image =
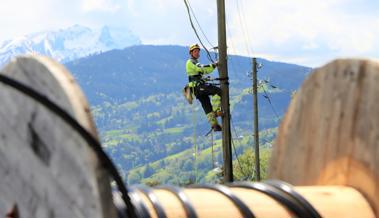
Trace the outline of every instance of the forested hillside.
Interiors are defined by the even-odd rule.
[[[178,46],[156,46],[142,45],[127,48],[122,50],[115,50],[77,60],[66,64],[67,68],[74,74],[89,100],[103,144],[106,150],[128,179],[129,183],[146,183],[150,184],[165,183],[183,184],[195,182],[217,182],[220,175],[220,168],[222,161],[220,133],[215,133],[213,139],[214,146],[212,151],[211,136],[204,136],[209,129],[205,116],[199,103],[190,106],[182,96],[181,90],[187,81],[185,70],[185,62],[188,57],[187,48]],[[263,65],[258,74],[258,78],[262,81],[259,91],[259,103],[260,133],[263,157],[268,158],[272,141],[275,136],[277,126],[288,105],[292,91],[297,89],[311,69],[306,67],[290,64],[273,62],[258,58],[258,62]],[[247,151],[253,147],[252,133],[253,109],[252,111],[251,79],[248,75],[251,70],[251,58],[236,56],[229,56],[228,63],[229,68],[233,143],[237,155],[251,155]],[[237,178],[248,179],[252,176],[249,169],[241,169],[241,160],[236,169],[240,174]],[[207,63],[205,52],[200,62]],[[215,72],[212,76],[217,77],[219,73]]]

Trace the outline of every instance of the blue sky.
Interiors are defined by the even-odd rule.
[[[329,0],[325,1],[303,0],[226,0],[228,53],[235,54],[261,57],[271,60],[293,63],[315,67],[322,65],[335,58],[350,57],[379,58],[379,0]],[[1,30],[0,41],[35,32],[51,29],[55,30],[77,24],[97,28],[103,25],[108,25],[128,28],[140,38],[144,44],[164,44],[187,45],[197,41],[189,23],[183,0],[32,0],[3,0],[0,9],[1,18],[0,23]],[[197,18],[212,45],[217,45],[217,23],[216,0],[189,0]],[[211,46],[204,40],[206,45]]]

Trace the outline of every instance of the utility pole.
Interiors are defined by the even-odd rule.
[[[255,172],[257,181],[260,181],[260,165],[259,146],[259,138],[258,119],[258,107],[257,88],[257,65],[256,58],[254,58],[252,59],[253,65],[253,94],[254,114],[254,127],[255,155]]]
[[[222,93],[221,100],[221,106],[223,111],[222,124],[222,144],[223,148],[224,170],[224,182],[233,182],[233,175],[231,145],[231,139],[230,116],[229,93],[229,84],[227,66],[227,55],[226,36],[225,13],[225,0],[217,0],[217,6],[218,28],[218,37],[219,59],[219,64],[218,68]]]

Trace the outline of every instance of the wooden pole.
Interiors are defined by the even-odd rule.
[[[255,166],[256,180],[259,181],[261,180],[260,173],[260,164],[259,145],[259,137],[258,118],[258,112],[257,85],[257,65],[256,58],[253,58],[253,93],[254,113],[254,128],[255,156]]]
[[[222,144],[223,148],[224,170],[224,182],[233,182],[233,174],[231,146],[231,140],[230,117],[229,92],[229,87],[227,65],[227,55],[226,36],[225,13],[225,4],[224,0],[217,0],[218,22],[218,34],[219,56],[219,65],[218,69],[221,80],[220,80],[222,92],[221,100],[222,108],[224,114],[222,118]]]

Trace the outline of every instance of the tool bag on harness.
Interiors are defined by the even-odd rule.
[[[193,92],[194,87],[195,87],[199,84],[203,83],[201,75],[200,74],[198,75],[190,76],[188,77],[189,81],[189,84],[188,84],[184,87],[182,92],[183,92],[184,97],[185,97],[189,104],[192,104],[194,96],[194,90]]]
[[[193,95],[191,90],[191,86],[190,88],[188,84],[183,88],[182,92],[185,98],[189,104],[192,104],[193,100]]]

